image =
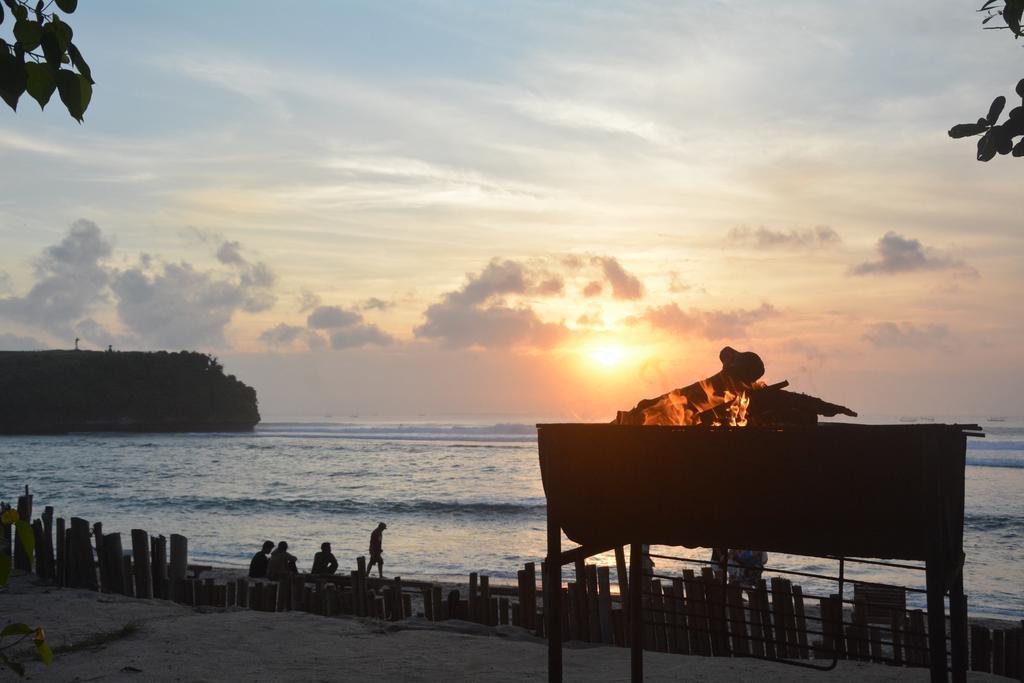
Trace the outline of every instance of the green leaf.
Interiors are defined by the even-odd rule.
[[[994,126],[1004,108],[1006,103],[1006,98],[1003,96],[998,96],[993,101],[987,114],[986,119],[989,124]]]
[[[12,567],[12,561],[11,557],[5,554],[0,554],[0,586],[6,585],[8,583]]]
[[[61,46],[60,40],[51,22],[44,26],[40,44],[46,61],[52,68],[58,69],[67,46]]]
[[[92,85],[86,77],[66,69],[61,69],[57,74],[57,86],[62,101],[73,118],[81,122],[90,101],[92,92]]]
[[[21,59],[4,51],[0,51],[0,96],[15,112],[20,95],[25,91],[27,84],[27,76],[24,63]]]
[[[69,25],[59,19],[55,15],[52,19],[46,26],[51,28],[55,33],[58,39],[60,48],[65,52],[73,39],[73,30]]]
[[[88,79],[91,84],[95,84],[95,82],[91,76],[91,70],[76,46],[73,43],[69,45],[68,51],[72,62],[79,72]]]
[[[948,135],[952,138],[960,138],[979,134],[987,130],[987,126],[971,123],[967,123],[965,124],[958,124],[954,126],[948,131]]]
[[[27,9],[21,5],[15,5],[11,10],[16,19],[20,21],[27,19],[28,15]]]
[[[77,0],[56,0],[57,6],[64,12],[70,14],[76,10],[77,6]]]
[[[13,635],[26,635],[34,633],[36,630],[23,623],[12,623],[4,627],[0,632],[0,637],[5,637]]]
[[[995,139],[990,130],[979,139],[977,146],[977,160],[985,162],[990,161],[997,154]]]
[[[33,556],[35,547],[35,542],[34,533],[31,524],[24,520],[18,520],[15,524],[18,539],[24,551],[30,560]]]
[[[42,35],[42,29],[38,23],[26,20],[21,20],[16,23],[13,30],[14,37],[25,50],[32,50],[39,46]]]
[[[45,108],[56,88],[56,81],[54,77],[52,69],[46,64],[26,63],[25,67],[27,74],[27,85],[26,90],[39,104],[41,109]]]
[[[1016,86],[1015,90],[1018,96],[1024,98],[1024,79],[1021,79]]]
[[[53,655],[49,646],[45,640],[36,640],[35,643],[37,654],[42,662],[47,666],[51,664],[53,660]]]
[[[1016,157],[1020,157],[1024,156],[1024,138],[1013,147],[1012,156]]]

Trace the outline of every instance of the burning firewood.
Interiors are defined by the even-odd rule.
[[[747,425],[764,426],[786,424],[816,424],[818,416],[857,415],[854,411],[840,405],[830,403],[809,395],[785,391],[788,381],[768,386],[758,380],[764,375],[764,364],[759,356],[752,352],[739,352],[727,346],[719,353],[723,369],[711,377],[651,399],[642,400],[630,411],[619,411],[614,423],[628,425]]]

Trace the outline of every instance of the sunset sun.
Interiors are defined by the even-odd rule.
[[[588,350],[587,354],[591,361],[600,367],[611,368],[619,366],[626,357],[627,353],[625,348],[619,345],[610,344],[594,347]]]

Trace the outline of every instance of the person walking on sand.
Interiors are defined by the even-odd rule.
[[[298,573],[295,557],[287,552],[288,545],[286,541],[281,541],[271,555],[269,560],[267,577],[273,581],[280,580],[290,575]]]
[[[321,546],[321,551],[315,554],[311,571],[311,574],[322,575],[334,575],[338,567],[338,563],[331,551],[331,544],[325,541]]]
[[[264,542],[261,550],[254,554],[251,560],[248,574],[250,578],[266,578],[268,571],[268,556],[274,548],[274,543],[269,540]]]
[[[371,533],[369,551],[370,556],[367,568],[368,573],[376,563],[378,567],[379,577],[383,578],[382,540],[383,531],[388,527],[385,523],[380,522],[374,531]]]

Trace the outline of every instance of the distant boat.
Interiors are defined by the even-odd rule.
[[[898,419],[900,420],[898,421],[906,423],[911,423],[915,422],[919,419],[915,417],[902,417]]]
[[[988,421],[993,422],[1005,422],[1005,418],[1001,417],[990,417],[989,416]]]

